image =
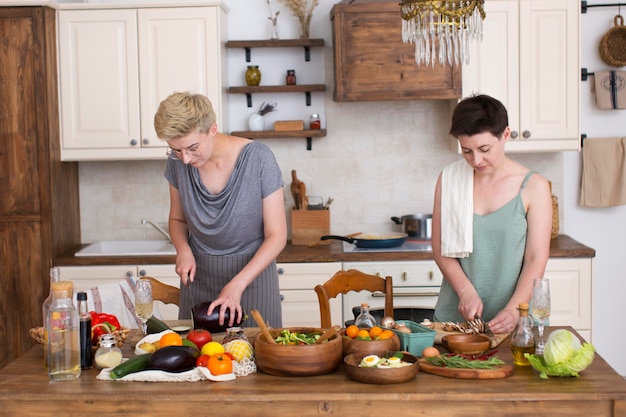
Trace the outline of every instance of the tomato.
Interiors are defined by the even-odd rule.
[[[207,343],[212,342],[212,337],[211,333],[207,330],[203,329],[194,329],[187,334],[186,339],[191,341],[200,349]]]
[[[210,356],[208,355],[200,355],[196,360],[195,366],[207,367]]]
[[[219,375],[232,373],[233,366],[232,361],[229,357],[221,353],[210,356],[207,366],[212,375]]]

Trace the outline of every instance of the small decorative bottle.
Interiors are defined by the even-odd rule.
[[[296,79],[295,70],[287,70],[286,79],[286,84],[289,85],[296,85]]]
[[[310,129],[313,130],[317,130],[321,128],[321,123],[320,119],[319,114],[311,114],[310,119]]]
[[[359,328],[364,328],[369,329],[376,326],[376,321],[369,311],[369,305],[366,303],[361,303],[361,310],[360,314],[356,318],[354,324]]]
[[[512,334],[511,343],[511,348],[513,356],[514,364],[520,366],[530,366],[529,360],[524,357],[524,353],[535,354],[535,341],[532,329],[532,320],[529,316],[528,311],[528,303],[520,303],[518,308],[519,312],[519,316],[518,323]]]
[[[246,84],[249,86],[256,86],[260,85],[261,77],[261,72],[257,65],[248,65],[247,68],[245,75]]]
[[[108,333],[100,335],[99,347],[95,353],[94,360],[97,368],[102,369],[115,367],[121,363],[123,356],[121,351],[117,344],[116,339],[114,334]]]
[[[91,316],[88,310],[87,297],[87,292],[78,292],[77,295],[79,319],[79,333],[80,341],[81,363],[81,369],[90,369],[93,365],[92,339],[91,334]]]
[[[79,317],[72,300],[73,290],[73,285],[71,281],[58,281],[52,285],[53,298],[47,318],[46,323],[47,335],[48,373],[51,379],[57,381],[73,380],[79,377],[81,373],[81,365],[79,331]]]
[[[52,267],[50,270],[50,288],[49,295],[44,302],[42,306],[43,318],[42,322],[44,327],[44,342],[43,340],[44,348],[44,364],[47,368],[48,365],[47,356],[47,348],[46,350],[47,342],[47,333],[46,324],[47,318],[53,298],[52,293],[52,288],[54,283],[60,281],[60,271],[58,267]]]
[[[244,331],[242,327],[231,327],[226,329],[226,334],[222,340],[222,344],[225,344],[233,340],[241,340],[248,341],[247,337],[244,333]]]

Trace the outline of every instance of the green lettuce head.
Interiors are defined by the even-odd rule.
[[[588,343],[581,344],[579,340],[574,334],[567,330],[563,329],[558,329],[551,333],[546,343],[543,356],[537,355],[525,354],[532,367],[540,372],[540,377],[545,378],[549,376],[571,376],[578,377],[578,373],[587,368],[593,362],[595,351],[594,346]]]

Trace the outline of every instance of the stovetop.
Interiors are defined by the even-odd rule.
[[[343,252],[412,252],[432,252],[432,245],[430,241],[422,240],[408,240],[402,245],[397,247],[389,248],[360,248],[353,244],[346,242],[342,242],[343,246]]]

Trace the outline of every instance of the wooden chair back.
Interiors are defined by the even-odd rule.
[[[165,304],[172,304],[179,305],[180,299],[180,292],[179,288],[166,284],[160,281],[153,277],[148,276],[144,276],[143,279],[148,279],[151,281],[153,297],[153,300],[162,302]]]
[[[381,292],[385,294],[385,302],[384,315],[393,317],[393,285],[391,275],[384,278],[374,275],[367,274],[358,270],[352,269],[347,271],[343,270],[339,271],[323,284],[317,285],[315,288],[318,298],[320,307],[320,319],[322,328],[329,328],[332,326],[330,314],[330,306],[329,299],[334,298],[340,294],[345,294],[352,290],[357,292],[365,290],[372,292]]]

